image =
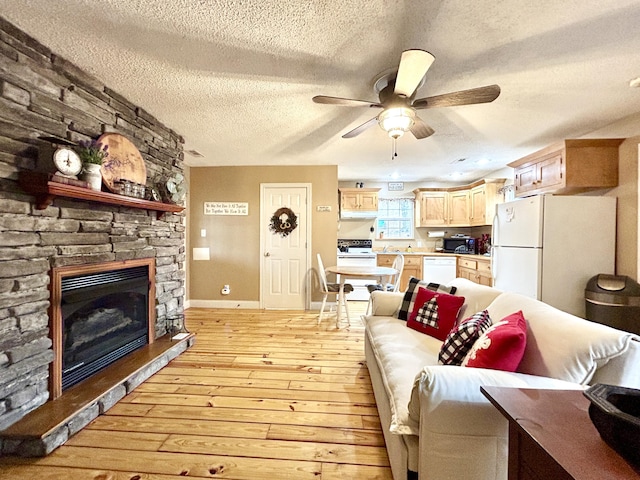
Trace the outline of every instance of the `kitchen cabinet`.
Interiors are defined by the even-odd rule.
[[[465,227],[485,225],[491,225],[496,204],[503,202],[504,196],[500,189],[504,186],[505,179],[483,179],[468,185],[455,187],[430,189],[426,188],[420,188],[413,191],[416,196],[416,227],[441,227],[445,226],[458,227]]]
[[[567,194],[578,193],[596,189],[611,188],[618,185],[618,147],[625,139],[567,139],[508,164],[514,168],[515,197],[527,196],[544,193]]]
[[[469,189],[463,189],[465,190],[447,192],[448,200],[448,209],[449,213],[448,222],[449,226],[469,226]]]
[[[431,226],[440,226],[448,224],[448,193],[445,191],[421,191],[417,197],[416,222],[416,226],[422,227]]]
[[[339,188],[340,202],[341,217],[369,215],[373,217],[377,216],[378,206],[378,196],[379,188]]]
[[[492,286],[491,262],[489,258],[476,258],[478,257],[468,258],[460,256],[458,258],[458,265],[457,276],[461,278],[465,278],[475,283],[488,286]]]
[[[404,266],[400,283],[399,291],[403,292],[406,291],[410,278],[413,277],[420,279],[422,278],[422,264],[423,256],[418,254],[413,254],[409,255],[404,255]],[[398,253],[383,253],[377,255],[377,266],[391,267]]]
[[[501,190],[505,183],[505,179],[488,179],[476,183],[470,190],[470,212],[469,225],[474,226],[492,225],[495,209],[496,204],[504,202],[504,195]]]

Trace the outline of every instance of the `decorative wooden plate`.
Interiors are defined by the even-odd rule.
[[[103,182],[111,192],[118,193],[115,186],[115,182],[122,179],[141,184],[146,184],[146,166],[144,160],[136,146],[124,136],[116,133],[105,133],[99,137],[98,141],[103,145],[108,145],[108,155],[104,160],[101,169]]]

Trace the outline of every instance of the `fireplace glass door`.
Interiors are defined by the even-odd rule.
[[[148,343],[148,308],[149,280],[147,267],[135,267],[62,278],[62,320],[63,324],[62,383],[63,390],[85,379],[124,356]]]

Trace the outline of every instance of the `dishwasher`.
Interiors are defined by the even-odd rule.
[[[425,256],[423,260],[423,280],[430,282],[442,284],[448,284],[455,279],[457,274],[456,267],[456,257],[438,256],[431,257]]]

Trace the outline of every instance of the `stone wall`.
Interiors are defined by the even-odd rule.
[[[138,258],[156,257],[156,334],[163,335],[166,314],[182,313],[185,291],[185,231],[183,214],[166,214],[159,220],[157,212],[58,198],[46,210],[35,210],[34,198],[17,186],[20,172],[35,169],[39,151],[50,145],[39,137],[52,135],[73,141],[88,140],[107,132],[122,133],[136,145],[145,161],[149,186],[158,175],[183,171],[183,139],[142,109],[0,18],[0,431],[48,400],[49,365],[53,357],[48,321],[49,291],[49,271],[52,266],[75,265]]]

